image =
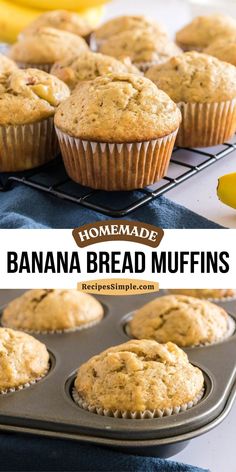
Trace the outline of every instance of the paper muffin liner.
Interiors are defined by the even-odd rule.
[[[54,127],[54,120],[52,116],[44,120],[30,124],[0,126],[0,172],[14,172],[26,170],[40,166],[52,160],[59,152],[59,146]]]
[[[182,114],[182,122],[180,126],[176,141],[176,145],[180,147],[206,147],[218,145],[223,143],[232,137],[236,129],[236,98],[228,101],[216,103],[187,103],[179,102],[178,106]]]
[[[102,319],[101,320],[97,320],[90,323],[89,323],[73,328],[57,330],[30,330],[19,328],[17,328],[19,331],[24,332],[31,335],[49,335],[62,334],[71,333],[88,329],[100,323]],[[2,326],[5,327],[4,323],[1,323]]]
[[[29,63],[16,61],[17,66],[21,69],[26,69],[31,68],[41,70],[45,72],[50,73],[50,71],[53,65],[53,63],[39,63],[37,64],[33,63]]]
[[[66,170],[71,179],[80,184],[91,188],[111,191],[122,190],[131,190],[139,188],[143,188],[158,181],[163,178],[167,171],[178,130],[175,131],[165,137],[143,142],[127,143],[110,143],[92,142],[72,137],[55,127],[58,136],[60,147]]]
[[[152,67],[160,64],[166,61],[151,61],[149,62],[140,62],[138,63],[134,62],[133,65],[138,68],[141,72],[145,73]]]
[[[193,45],[188,45],[184,44],[179,41],[176,41],[176,43],[182,50],[184,52],[194,51],[201,52],[206,48],[203,47],[197,47]]]
[[[24,389],[26,389],[34,385],[39,382],[44,378],[45,378],[48,373],[50,369],[50,365],[49,363],[48,368],[45,372],[45,373],[38,377],[33,380],[26,383],[18,386],[19,387],[13,387],[8,389],[2,390],[0,390],[0,395],[5,395],[9,393],[12,393],[20,391]]]
[[[90,49],[94,52],[99,52],[99,50],[103,42],[102,41],[98,41],[96,40],[96,36],[93,32],[91,35],[90,33],[90,38],[89,43]]]
[[[139,411],[132,411],[104,409],[99,407],[91,406],[80,397],[75,387],[73,387],[72,394],[73,400],[77,403],[79,407],[92,413],[97,414],[101,416],[111,417],[125,419],[150,419],[161,418],[165,416],[169,416],[176,415],[180,413],[185,412],[190,409],[198,403],[202,398],[205,392],[204,387],[201,391],[193,400],[180,406],[173,407],[163,409],[159,409]]]

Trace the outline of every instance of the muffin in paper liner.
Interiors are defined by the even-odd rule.
[[[37,330],[30,330],[22,329],[18,328],[18,330],[31,335],[57,335],[71,333],[85,330],[90,328],[100,323],[101,321],[102,320],[98,320],[79,326],[75,328],[64,329],[58,330],[41,330],[43,331]],[[5,327],[3,323],[0,324],[4,327]]]
[[[216,298],[212,297],[208,297],[207,300],[213,302],[226,302],[235,301],[236,299],[236,294],[233,296],[227,296],[219,298],[215,297]]]
[[[234,295],[225,296],[219,297],[204,297],[198,296],[197,298],[203,299],[214,303],[220,303],[234,301],[236,300],[236,290],[234,290]],[[167,289],[164,290],[162,290],[163,293],[167,295],[173,293]]]
[[[195,344],[194,344],[190,346],[187,346],[184,348],[188,349],[200,347],[205,347],[210,346],[221,343],[229,338],[234,335],[236,326],[235,320],[229,315],[228,316],[228,327],[227,331],[223,337],[222,335],[222,338],[210,343],[210,342]],[[132,318],[133,312],[127,319],[125,324],[124,325],[124,331],[127,336],[131,339],[136,339],[132,334],[130,328],[129,323]]]
[[[182,405],[171,408],[160,409],[139,411],[131,411],[115,410],[103,409],[99,407],[91,406],[80,397],[75,387],[74,387],[72,391],[72,395],[74,402],[78,404],[79,407],[92,413],[97,414],[101,416],[111,417],[125,419],[150,419],[161,418],[164,416],[170,416],[185,412],[190,409],[198,403],[202,398],[205,392],[204,388],[200,391],[198,395],[191,401]]]
[[[53,159],[59,152],[59,147],[57,138],[54,127],[53,117],[50,117],[41,121],[29,124],[17,125],[0,126],[0,172],[16,172],[31,169],[43,165]]]
[[[182,114],[182,121],[176,141],[176,145],[180,147],[208,147],[217,145],[223,143],[232,137],[236,130],[236,98],[228,101],[216,103],[187,103],[179,102],[178,106]]]
[[[53,64],[45,63],[27,63],[16,61],[17,66],[21,69],[26,69],[31,68],[40,70],[44,71],[48,73],[50,73],[50,72],[52,68]]]
[[[50,364],[49,362],[48,368],[42,376],[38,377],[33,380],[26,383],[18,386],[19,387],[13,387],[8,389],[2,390],[0,390],[0,395],[5,395],[9,393],[14,393],[28,388],[36,384],[46,377],[50,369]]]
[[[163,178],[167,171],[178,130],[173,132],[167,136],[150,141],[130,143],[110,143],[92,142],[72,137],[56,128],[62,155],[67,172],[71,179],[80,184],[91,188],[111,191],[122,190],[131,190],[139,188],[143,188],[154,183]]]

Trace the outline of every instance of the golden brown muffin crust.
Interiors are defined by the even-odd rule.
[[[30,35],[42,27],[49,27],[61,30],[70,32],[77,35],[85,37],[91,33],[92,29],[87,20],[83,18],[76,13],[65,10],[54,10],[43,13],[39,16],[24,29],[21,33],[21,35]]]
[[[50,290],[36,289],[28,291],[18,298],[9,303],[3,312],[2,323],[4,326],[28,331],[50,331],[74,329],[101,320],[105,314],[102,306],[94,297],[76,290],[68,290],[52,289]]]
[[[175,294],[186,295],[199,298],[203,298],[205,299],[210,298],[223,299],[229,297],[234,297],[236,294],[236,289],[184,289],[170,289],[169,292]]]
[[[80,83],[70,98],[59,107],[55,117],[55,123],[58,128],[72,136],[87,140],[93,140],[103,142],[125,142],[144,141],[166,136],[177,129],[181,120],[181,115],[175,104],[149,80],[132,74],[112,74],[108,76],[99,77],[93,81]]]
[[[236,66],[236,34],[234,39],[230,38],[227,38],[218,40],[205,49],[204,48],[204,53],[207,54],[211,55],[221,60]]]
[[[134,66],[130,64],[127,65],[109,56],[97,53],[89,52],[90,51],[82,53],[78,56],[64,60],[53,65],[50,73],[56,76],[63,81],[73,90],[80,81],[88,80],[92,80],[97,77],[113,73],[124,73],[129,72],[129,68]],[[136,69],[137,74],[140,72]]]
[[[177,32],[176,36],[176,40],[178,44],[182,47],[187,47],[204,49],[214,41],[219,38],[223,37],[227,34],[236,34],[236,20],[228,16],[220,14],[214,14],[207,16],[201,16],[194,18],[192,22],[187,25]]]
[[[236,68],[230,64],[221,61],[208,55],[196,52],[188,52],[172,58],[163,64],[152,67],[146,74],[146,77],[153,81],[159,88],[163,90],[177,103],[181,102],[192,103],[207,103],[227,101],[236,98]]]
[[[49,355],[45,346],[45,345],[34,338],[24,333],[4,328],[0,328],[0,356],[1,360],[0,365],[0,391],[4,391],[8,389],[19,387],[39,379],[47,373],[49,366]]]
[[[154,21],[143,16],[122,16],[111,19],[102,25],[96,30],[94,35],[96,40],[100,41],[104,41],[113,36],[125,31],[131,31],[139,29],[156,31],[155,32],[160,35],[167,35],[165,28],[161,25]]]
[[[22,70],[18,69],[3,80],[0,79],[0,125],[19,125],[39,121],[54,115],[56,107],[64,100],[69,97],[70,93],[69,88],[61,81],[55,77],[43,71],[35,69],[28,69]]]
[[[216,342],[224,338],[228,331],[228,316],[224,309],[208,301],[182,295],[167,295],[156,299],[147,304],[140,309],[136,311],[129,324],[130,331],[131,335],[139,339],[153,339],[159,342],[164,343],[169,341],[173,342],[182,347],[194,346],[196,345]]]
[[[42,64],[53,64],[58,61],[68,57],[78,55],[80,51],[88,50],[88,46],[84,39],[76,35],[69,32],[51,28],[41,27],[31,35],[21,37],[11,48],[9,53],[9,57],[19,63]]]
[[[17,67],[16,63],[6,56],[0,53],[0,78],[3,74],[3,76],[8,76],[14,71],[18,68]]]
[[[133,340],[123,344],[110,348],[91,359],[80,367],[75,382],[75,387],[80,397],[91,406],[100,407],[104,409],[128,411],[141,411],[177,407],[195,399],[203,387],[203,376],[201,371],[189,363],[187,356],[183,351],[173,344],[160,345],[154,341],[146,340],[139,341]]]
[[[158,35],[155,31],[149,30],[140,30],[126,31],[122,32],[108,39],[107,41],[103,42],[100,48],[100,52],[117,58],[128,57],[130,58],[131,62],[137,65],[145,63],[160,63],[164,62],[169,58],[182,52],[178,46],[164,36]]]

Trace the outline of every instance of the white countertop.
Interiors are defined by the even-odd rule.
[[[216,193],[217,182],[219,177],[230,172],[236,172],[236,152],[226,157],[212,166],[206,169],[180,186],[165,195],[172,200],[215,222],[223,226],[231,228],[236,228],[236,211],[222,204],[218,199]],[[185,23],[188,22],[192,15],[192,10],[187,0],[144,0],[113,0],[107,7],[106,17],[108,18],[122,14],[144,14],[158,20],[166,25],[170,35],[173,37],[175,32]],[[224,2],[222,7],[225,14],[226,12],[226,2]],[[221,7],[217,6],[215,10],[220,11]],[[198,13],[202,13],[199,6]],[[202,11],[205,11],[205,7],[202,7]],[[195,6],[194,11],[197,11]]]

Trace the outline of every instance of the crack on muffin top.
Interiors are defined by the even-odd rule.
[[[164,342],[171,341],[183,347],[192,346],[207,343],[216,342],[224,337],[228,331],[228,315],[224,309],[205,300],[189,297],[185,295],[166,295],[168,296],[159,297],[135,312],[135,313],[129,324],[130,331],[131,335],[138,339],[153,339],[159,342]]]
[[[70,135],[84,139],[106,142],[125,142],[144,141],[165,136],[178,129],[181,119],[181,114],[176,106],[165,93],[161,91],[150,81],[142,77],[131,74],[112,74],[89,81],[80,83],[67,101],[59,107],[55,117],[55,123],[57,127]]]
[[[146,73],[146,77],[153,81],[159,88],[163,90],[177,103],[183,102],[188,103],[204,103],[221,102],[230,100],[236,98],[236,68],[231,64],[221,61],[216,58],[209,55],[193,51],[184,53],[170,59],[163,64],[151,67]]]
[[[27,331],[35,331],[44,332],[61,331],[73,329],[88,325],[94,322],[98,322],[104,317],[104,310],[102,305],[92,296],[75,290],[49,289],[36,289],[25,292],[22,296],[10,302],[3,312],[2,321],[3,325],[10,328],[21,329]]]
[[[9,53],[9,57],[19,63],[42,64],[53,64],[70,56],[74,56],[80,52],[90,50],[85,40],[81,37],[72,33],[53,28],[41,27],[35,31],[30,35],[20,37],[16,43],[11,46]]]
[[[190,364],[187,355],[173,343],[161,344],[151,340],[133,340],[124,344],[110,348],[102,353],[95,356],[89,360],[79,368],[75,382],[75,387],[80,397],[90,406],[106,409],[128,411],[140,411],[168,408],[181,405],[196,398],[203,388],[204,379],[201,371]]]
[[[119,61],[113,57],[88,51],[89,52],[84,52],[76,56],[54,64],[51,73],[64,81],[73,90],[80,81],[88,80],[92,80],[97,77],[113,73],[126,73],[131,69],[140,76],[140,71],[129,63]]]
[[[17,69],[7,76],[0,75],[0,98],[1,102],[0,115],[0,125],[17,125],[36,122],[54,115],[56,107],[64,100],[69,97],[70,91],[66,84],[65,84],[57,78],[43,71],[35,69],[27,69],[23,70]]]

